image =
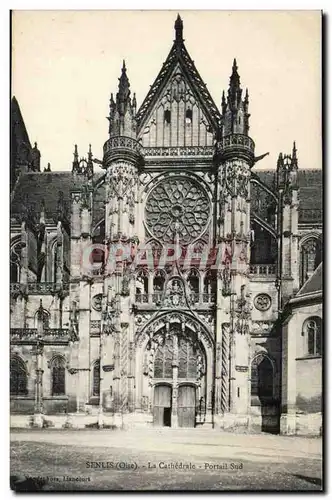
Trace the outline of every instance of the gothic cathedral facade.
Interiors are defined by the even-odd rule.
[[[109,131],[101,159],[94,158],[90,147],[86,158],[81,158],[75,145],[72,171],[40,171],[40,153],[36,145],[32,147],[15,97],[12,102],[11,229],[11,365],[11,408],[13,424],[44,426],[134,426],[207,427],[288,433],[321,432],[321,387],[322,325],[321,254],[322,243],[321,170],[300,170],[295,143],[290,154],[280,154],[275,170],[261,170],[255,166],[265,155],[257,156],[249,125],[249,93],[242,90],[236,59],[233,63],[228,91],[222,95],[221,109],[216,106],[184,45],[182,20],[179,16],[175,23],[175,40],[167,58],[139,110],[123,63],[116,96],[110,100]],[[304,374],[315,379],[314,388],[304,380]]]

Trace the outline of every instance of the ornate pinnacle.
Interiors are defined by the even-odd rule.
[[[235,57],[234,59],[232,69],[232,73],[230,79],[230,83],[228,93],[228,104],[233,108],[237,108],[240,103],[241,100],[242,90],[240,87],[240,78],[237,70],[238,68],[237,63]]]
[[[183,42],[183,22],[179,14],[178,14],[177,18],[175,22],[174,28],[175,28],[175,40],[177,43],[181,42],[179,43]]]
[[[283,155],[280,151],[277,163],[277,168],[278,170],[283,168],[284,164],[283,157]]]
[[[298,164],[297,153],[296,144],[294,140],[293,144],[292,157],[291,165],[295,168],[298,168]]]
[[[226,111],[226,109],[227,103],[226,105],[225,93],[223,89],[222,96],[221,105],[222,109],[222,113],[223,115]]]
[[[76,144],[75,143],[74,152],[74,161],[75,163],[78,162],[79,159],[78,154],[78,149]]]
[[[119,79],[119,90],[117,94],[117,103],[121,102],[125,102],[128,100],[130,93],[129,87],[130,87],[129,81],[126,73],[126,69],[125,60],[123,60],[123,67],[122,65],[121,75]]]

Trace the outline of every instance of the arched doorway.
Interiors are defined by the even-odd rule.
[[[206,400],[206,358],[203,346],[194,331],[180,323],[166,325],[155,334],[147,347],[151,368],[150,382],[153,388],[152,403],[153,425],[158,426],[185,427],[194,427],[203,410],[198,403]]]
[[[251,366],[251,402],[252,414],[256,409],[256,414],[260,416],[260,430],[264,432],[275,433],[279,433],[279,403],[275,393],[275,388],[276,378],[274,363],[265,353],[259,353],[253,360]]]

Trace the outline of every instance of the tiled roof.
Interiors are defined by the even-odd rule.
[[[55,171],[53,172],[30,172],[23,175],[19,178],[13,192],[11,211],[12,215],[19,214],[22,210],[22,205],[26,199],[35,212],[39,214],[42,200],[44,200],[46,213],[46,217],[53,218],[57,211],[57,204],[59,197],[59,192],[62,191],[64,200],[70,208],[70,192],[75,186],[80,187],[82,182],[78,176],[74,177],[70,171]],[[300,222],[311,222],[310,215],[312,211],[320,211],[322,207],[322,173],[319,169],[307,171],[303,170],[299,172],[299,184]],[[94,197],[93,218],[93,223],[96,224],[103,216],[104,207],[105,187],[102,185],[96,189]],[[256,173],[262,181],[271,188],[273,184],[274,171],[270,170],[268,171],[257,171]],[[103,175],[102,171],[95,173],[94,179],[95,181]]]
[[[322,291],[323,266],[323,263],[320,263],[318,267],[316,269],[311,277],[307,281],[299,291],[296,296],[300,297],[307,294]]]
[[[323,192],[322,182],[323,182],[322,170],[318,169],[304,170],[299,169],[298,173],[299,187],[298,195],[299,199],[299,222],[322,222]],[[272,190],[273,186],[275,170],[258,170],[254,172],[260,179],[264,183]]]
[[[39,215],[41,207],[42,201],[44,201],[45,207],[45,217],[51,219],[56,216],[59,197],[59,193],[62,192],[64,201],[69,213],[70,213],[70,191],[76,187],[82,186],[82,180],[79,176],[75,176],[69,171],[56,171],[54,172],[30,172],[21,176],[18,180],[14,190],[11,206],[11,215],[14,216],[22,212],[22,205],[27,202],[34,212]],[[98,221],[101,217],[103,207],[104,191],[104,187],[100,187],[95,197],[95,201],[93,222]],[[103,173],[99,172],[95,174],[96,181]]]

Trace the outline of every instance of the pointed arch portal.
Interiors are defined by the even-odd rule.
[[[195,322],[189,320],[184,316],[173,314],[162,317],[152,323],[148,329],[141,335],[141,342],[138,341],[138,353],[137,366],[143,366],[143,371],[138,371],[137,376],[140,381],[138,389],[138,396],[145,400],[148,399],[153,419],[153,426],[190,427],[194,427],[203,421],[206,415],[208,386],[208,369],[211,365],[212,347],[206,336]]]

